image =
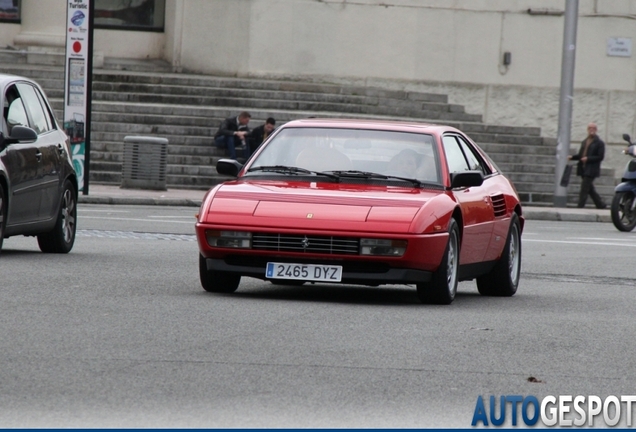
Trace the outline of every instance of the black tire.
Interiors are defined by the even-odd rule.
[[[459,228],[455,220],[451,219],[449,226],[449,239],[441,262],[439,267],[433,274],[430,283],[417,283],[417,293],[418,297],[422,303],[435,304],[450,304],[454,299],[457,291],[458,281],[460,242]]]
[[[201,255],[199,255],[199,269],[201,285],[205,291],[217,293],[231,293],[236,291],[240,282],[241,276],[222,272],[207,270],[206,259]]]
[[[57,220],[53,230],[44,234],[38,235],[37,239],[40,250],[45,253],[66,253],[70,252],[74,244],[76,233],[77,205],[77,192],[70,181],[66,179],[63,189],[60,208]]]
[[[636,209],[634,206],[635,195],[631,192],[617,192],[614,196],[611,206],[611,218],[614,225],[619,231],[626,232],[632,231],[636,226]]]
[[[0,253],[1,253],[4,237],[6,222],[7,214],[7,202],[5,196],[4,189],[0,185]]]
[[[520,277],[521,257],[521,232],[519,219],[516,213],[513,214],[507,238],[501,257],[489,274],[477,278],[477,287],[480,294],[486,296],[513,296],[517,290]]]

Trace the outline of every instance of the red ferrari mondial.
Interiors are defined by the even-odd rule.
[[[204,199],[195,225],[200,252],[199,263],[201,284],[206,291],[227,293],[236,291],[243,276],[268,280],[275,284],[298,285],[309,282],[317,284],[331,283],[368,285],[397,284],[414,284],[419,298],[424,303],[450,304],[456,295],[458,281],[475,279],[481,295],[510,296],[515,294],[519,281],[521,256],[522,210],[515,188],[484,152],[462,132],[450,126],[374,120],[307,119],[289,122],[278,129],[243,166],[238,161],[223,159],[217,163],[217,172],[238,177],[211,189]]]

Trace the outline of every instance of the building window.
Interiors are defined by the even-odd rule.
[[[95,0],[94,15],[94,27],[100,29],[134,30],[163,32],[164,28],[165,6],[165,0]]]
[[[0,0],[0,22],[16,23],[20,23],[20,0]]]

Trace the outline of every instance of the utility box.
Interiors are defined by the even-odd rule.
[[[167,153],[168,141],[166,138],[142,136],[125,136],[124,141],[122,176],[121,188],[138,188],[143,189],[166,190]]]

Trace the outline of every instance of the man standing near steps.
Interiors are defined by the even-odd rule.
[[[581,208],[585,206],[589,194],[595,205],[599,209],[605,209],[607,206],[595,189],[593,182],[595,178],[600,177],[600,170],[601,162],[604,158],[605,144],[597,135],[597,125],[594,123],[590,123],[587,128],[588,135],[582,142],[578,154],[569,156],[569,159],[578,161],[577,166],[577,175],[581,177],[581,185],[578,203],[578,207]]]
[[[236,148],[239,145],[245,145],[245,156],[247,157],[251,154],[247,137],[249,130],[247,126],[251,117],[250,113],[243,111],[236,117],[229,117],[222,122],[214,137],[214,142],[216,146],[227,149],[228,156],[232,159],[237,159]]]

